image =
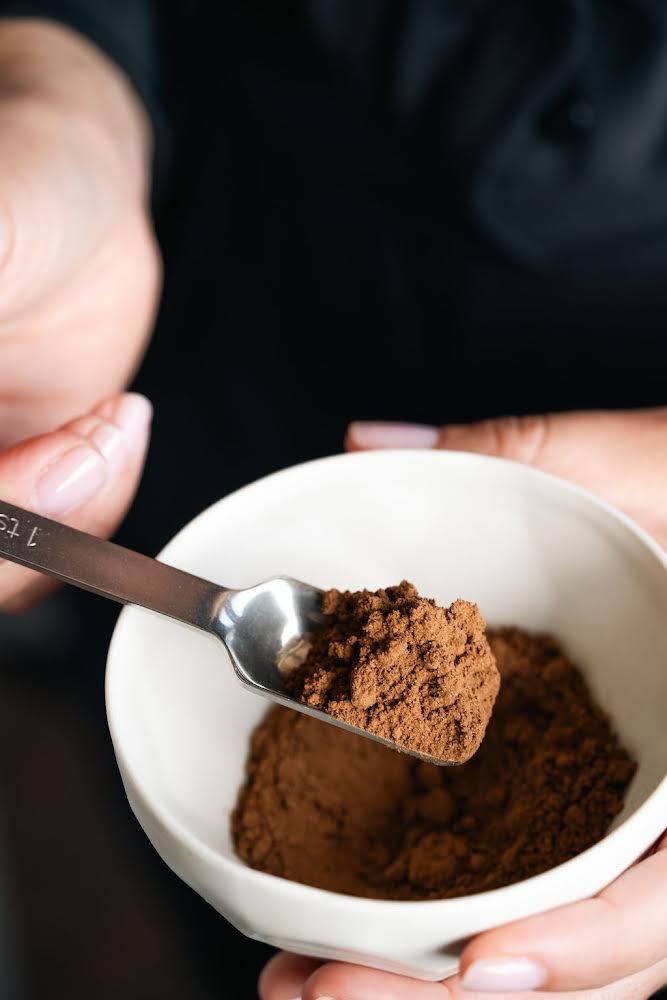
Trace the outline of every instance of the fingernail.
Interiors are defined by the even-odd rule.
[[[433,448],[438,444],[439,433],[438,429],[427,425],[404,423],[385,423],[358,421],[350,424],[348,430],[348,439],[359,449],[407,448],[426,449]]]
[[[108,468],[105,459],[94,449],[85,445],[79,445],[68,451],[49,466],[43,474],[36,487],[36,497],[39,509],[45,515],[57,515],[90,499],[106,481]]]
[[[100,408],[96,412],[119,428],[129,437],[144,433],[152,418],[153,408],[149,400],[144,396],[138,393],[126,393],[121,396],[108,401]]]
[[[474,961],[466,971],[462,979],[463,987],[468,990],[482,992],[519,992],[539,989],[545,983],[547,976],[546,969],[540,964],[531,959],[522,957],[503,958]]]
[[[105,420],[93,428],[85,434],[108,461],[110,475],[114,476],[124,465],[128,452],[138,443],[143,444],[147,428],[152,418],[153,408],[148,399],[140,394],[127,393],[118,400],[111,401],[97,411]]]
[[[92,414],[79,418],[70,425],[71,429],[91,441],[91,446],[81,445],[72,448],[47,467],[36,487],[36,499],[40,512],[54,517],[89,500],[109,478],[114,476],[124,465],[128,455],[136,446],[144,443],[147,428],[152,416],[152,405],[143,395],[128,393],[109,402]]]
[[[152,405],[146,397],[138,393],[125,393],[118,402],[111,413],[110,418],[117,425],[129,436],[144,432],[146,428],[151,422],[153,411]]]

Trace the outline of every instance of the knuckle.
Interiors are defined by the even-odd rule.
[[[494,453],[502,457],[509,458],[516,458],[517,428],[517,417],[504,417],[489,423],[489,428],[492,439],[492,444]]]
[[[528,464],[539,464],[540,458],[544,450],[548,429],[548,418],[540,415],[535,416],[507,417],[490,422],[494,451],[499,456],[519,461]]]
[[[96,429],[108,422],[102,417],[92,413],[76,417],[63,426],[63,431],[78,437],[89,439]]]

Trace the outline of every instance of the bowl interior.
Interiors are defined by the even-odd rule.
[[[490,624],[516,624],[555,633],[584,670],[600,703],[610,712],[624,742],[640,763],[619,822],[628,817],[665,776],[667,764],[664,718],[667,705],[667,572],[659,552],[609,509],[559,481],[506,462],[469,455],[423,452],[385,452],[337,457],[297,467],[261,481],[219,502],[186,527],[165,550],[164,560],[230,587],[250,586],[276,574],[288,574],[324,588],[377,588],[408,578],[425,594],[445,605],[458,597],[477,601]],[[121,616],[110,653],[107,686],[108,712],[117,751],[146,799],[222,857],[234,858],[228,818],[242,780],[249,735],[267,705],[240,687],[220,645],[213,639],[142,610],[128,607]]]

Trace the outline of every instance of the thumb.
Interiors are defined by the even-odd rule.
[[[152,407],[145,397],[131,392],[106,399],[87,414],[73,419],[58,430],[29,439],[0,452],[0,514],[3,500],[65,522],[87,532],[103,536],[111,534],[123,516],[133,497],[142,471],[148,441]],[[0,606],[5,610],[20,610],[51,588],[54,584],[38,574],[9,562],[0,562]],[[0,530],[17,531],[21,528],[5,517],[0,520]]]

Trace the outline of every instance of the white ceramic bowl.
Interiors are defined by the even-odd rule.
[[[667,824],[667,560],[659,547],[621,514],[562,481],[509,462],[466,454],[400,451],[339,456],[291,468],[253,484],[212,506],[181,531],[161,554],[165,561],[231,587],[247,587],[275,574],[288,574],[326,588],[375,588],[407,579],[444,605],[459,597],[477,601],[490,624],[511,623],[554,632],[584,669],[597,698],[611,714],[623,740],[640,762],[622,814],[607,837],[566,864],[512,886],[453,900],[413,902],[367,900],[318,890],[251,870],[234,856],[228,819],[242,780],[249,735],[267,704],[242,689],[216,641],[136,607],[122,611],[108,657],[107,708],[113,743],[130,804],[152,843],[168,865],[246,935],[304,954],[362,963],[431,980],[454,973],[463,941],[481,930],[596,893],[647,849]]]

